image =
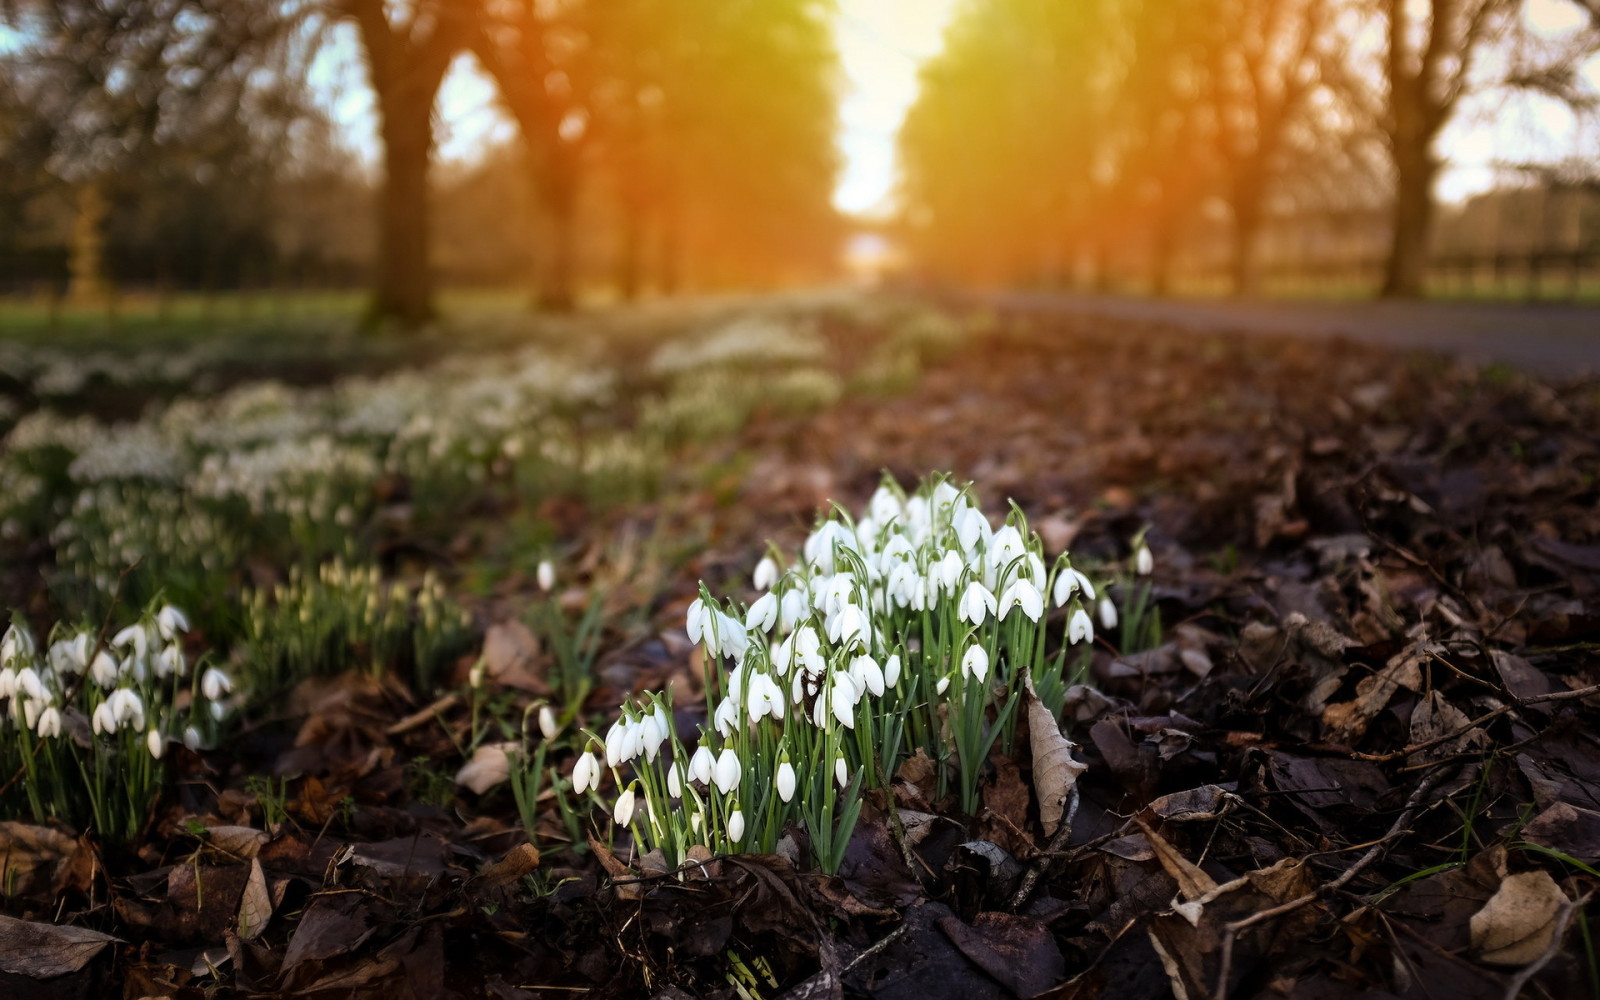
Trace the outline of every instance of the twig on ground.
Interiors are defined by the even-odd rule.
[[[1405,758],[1419,752],[1454,740],[1487,722],[1526,706],[1549,702],[1581,699],[1600,694],[1600,685],[1592,685],[1587,687],[1516,699],[1473,719],[1456,730],[1388,754],[1367,754],[1352,752],[1351,758],[1381,763]]]
[[[1340,876],[1309,893],[1224,925],[1215,1000],[1226,1000],[1233,946],[1239,932],[1255,925],[1295,911],[1328,894],[1338,891],[1380,858],[1388,845],[1404,834],[1428,793],[1441,782],[1449,769],[1442,768],[1423,778],[1409,797],[1404,808],[1390,828],[1368,851]]]

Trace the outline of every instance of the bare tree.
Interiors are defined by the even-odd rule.
[[[370,82],[376,98],[383,151],[384,174],[377,204],[378,255],[369,322],[392,320],[407,328],[421,325],[435,316],[433,271],[429,260],[430,232],[428,212],[429,176],[435,140],[432,116],[438,92],[449,66],[466,45],[474,23],[474,12],[469,4],[427,0],[401,5],[379,0],[336,0],[335,12],[352,20],[358,28]]]

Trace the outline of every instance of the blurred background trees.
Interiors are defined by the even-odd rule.
[[[834,207],[840,86],[833,0],[90,0],[0,0],[0,292],[94,302],[132,291],[365,287],[372,320],[416,327],[435,315],[437,287],[515,288],[538,308],[683,291],[778,287],[836,279],[853,229],[887,235],[908,278],[955,283],[1253,295],[1281,291],[1289,273],[1315,280],[1319,291],[1417,295],[1445,269],[1466,277],[1570,265],[1571,287],[1600,266],[1595,80],[1580,71],[1600,46],[1600,12],[1585,0],[961,0],[938,55],[921,66],[919,93],[900,130],[896,203],[871,220],[846,220]],[[1579,122],[1566,149],[1496,152],[1492,178],[1441,206],[1455,128],[1496,116],[1512,94],[1536,95],[1533,115]],[[463,73],[481,81],[503,124],[469,153],[440,154],[453,112],[441,97]],[[370,104],[371,136],[334,124],[350,100]],[[355,66],[356,94],[333,94],[329,65]],[[1559,31],[1540,28],[1531,13],[1574,12]]]
[[[1263,256],[1314,272],[1321,260],[1381,272],[1377,290],[1396,297],[1421,294],[1431,256],[1462,255],[1461,245],[1440,247],[1437,240],[1461,227],[1436,227],[1443,133],[1472,100],[1481,116],[1514,94],[1537,94],[1591,124],[1597,94],[1578,72],[1600,44],[1594,6],[1577,0],[1545,0],[1545,9],[1565,3],[1583,17],[1555,35],[1530,28],[1527,0],[1188,0],[1180,4],[1152,0],[995,0],[961,4],[942,53],[923,67],[921,90],[900,134],[903,239],[925,278],[993,284],[1058,283],[1168,291],[1177,257],[1186,273],[1221,276],[1234,294],[1261,293]],[[1567,161],[1565,189],[1595,191],[1600,176],[1581,154]],[[1574,249],[1573,268],[1600,264],[1600,235],[1591,231]],[[1529,182],[1537,173],[1510,156],[1496,164],[1501,177]]]
[[[569,308],[587,288],[617,294],[795,283],[833,273],[844,232],[831,202],[837,160],[833,139],[837,78],[827,3],[809,0],[315,0],[14,0],[0,5],[0,204],[0,290],[97,300],[116,288],[240,288],[366,277],[373,319],[417,327],[435,315],[435,277],[443,265],[458,284],[521,282],[541,308]],[[493,81],[518,140],[485,148],[471,165],[454,164],[441,185],[434,176],[442,81],[470,61]],[[368,166],[348,137],[337,137],[317,100],[319,52],[359,62],[376,128]],[[522,176],[493,206],[464,188],[509,172]],[[466,212],[474,222],[439,218],[441,210]],[[372,205],[367,221],[351,205]]]

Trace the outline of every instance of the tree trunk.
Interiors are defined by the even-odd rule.
[[[1239,298],[1254,297],[1260,293],[1260,272],[1256,253],[1262,219],[1258,185],[1252,184],[1237,184],[1230,205],[1233,222],[1230,251],[1230,286],[1232,294]]]
[[[435,318],[432,273],[429,260],[428,182],[432,147],[432,99],[425,102],[409,101],[401,96],[382,102],[382,131],[385,171],[377,204],[379,239],[378,269],[369,314],[370,321],[392,320],[412,330]]]
[[[636,204],[624,204],[623,210],[621,242],[618,261],[617,282],[620,298],[626,302],[636,301],[641,289],[643,245],[644,241],[644,222],[642,209]]]
[[[538,309],[554,312],[570,312],[575,308],[576,206],[576,180],[574,170],[559,151],[552,151],[550,163],[544,164],[542,193],[549,226],[548,241],[537,301]]]
[[[1426,148],[1412,149],[1402,147],[1394,150],[1397,180],[1392,219],[1391,243],[1380,294],[1385,298],[1415,298],[1423,295],[1433,209],[1432,187],[1437,165]]]
[[[90,180],[80,185],[76,192],[75,209],[69,265],[68,300],[81,304],[99,301],[107,295],[104,254],[104,224],[110,208],[100,181]]]

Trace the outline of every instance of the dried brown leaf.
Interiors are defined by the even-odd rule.
[[[1044,833],[1048,838],[1054,835],[1063,820],[1066,804],[1080,775],[1087,769],[1087,765],[1074,760],[1070,752],[1075,745],[1061,734],[1056,718],[1042,703],[1034,690],[1031,678],[1024,674],[1025,681],[1030,739],[1033,758],[1033,781]]]
[[[36,979],[48,979],[76,972],[82,969],[109,944],[120,939],[107,934],[79,927],[21,920],[0,914],[0,971]]]
[[[1524,965],[1536,959],[1547,950],[1556,931],[1559,912],[1568,901],[1566,896],[1546,871],[1531,871],[1508,876],[1483,908],[1470,918],[1471,943],[1483,962],[1499,965]]]
[[[258,859],[252,859],[250,872],[240,902],[237,921],[237,936],[243,940],[249,940],[259,935],[265,928],[273,913],[273,905],[262,868]]]

